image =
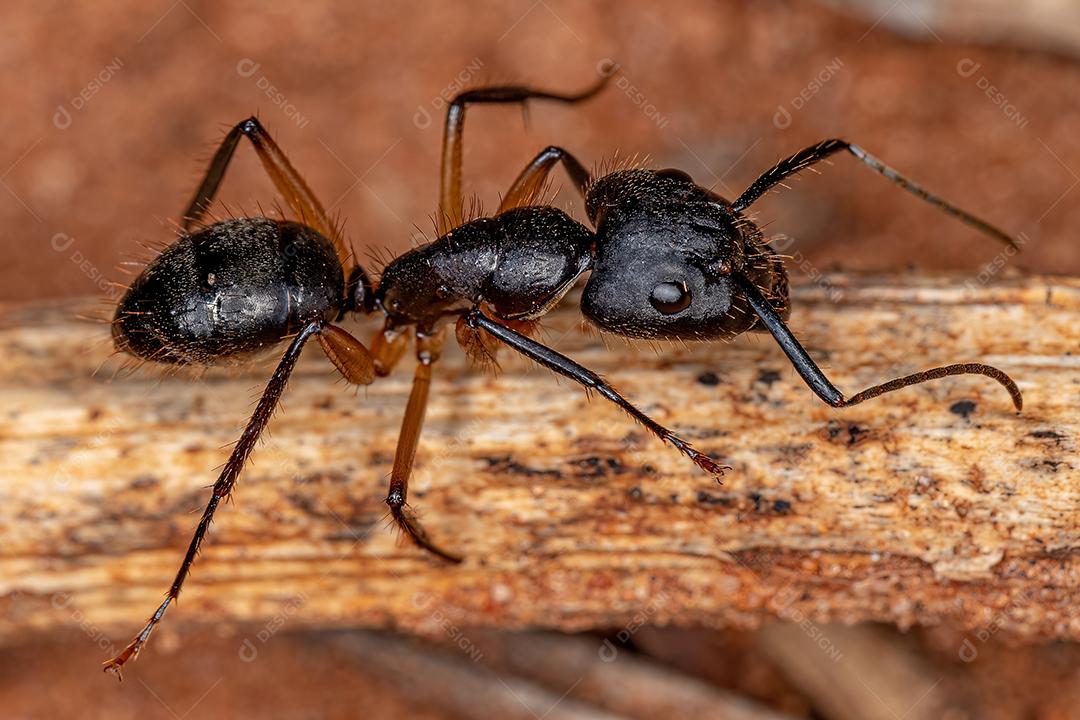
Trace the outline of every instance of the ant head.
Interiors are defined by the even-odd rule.
[[[618,216],[636,212],[646,208],[659,209],[675,204],[718,201],[726,205],[725,201],[709,191],[695,184],[690,175],[678,169],[651,170],[638,168],[613,171],[596,179],[588,186],[585,207],[587,215],[594,225],[599,226],[611,215]]]
[[[724,200],[697,185],[681,171],[628,170],[616,172],[602,178],[592,185],[587,209],[597,225],[596,255],[592,273],[582,297],[582,311],[600,326],[627,336],[646,338],[714,338],[735,335],[748,329],[754,322],[730,278],[736,272],[758,276],[759,252],[753,238],[761,231],[733,212]],[[765,271],[776,271],[770,263]]]

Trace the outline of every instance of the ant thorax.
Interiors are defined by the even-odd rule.
[[[590,264],[593,237],[590,231],[560,210],[549,207],[528,207],[509,210],[491,218],[481,218],[467,222],[436,240],[398,257],[384,269],[376,295],[376,302],[396,324],[415,324],[430,328],[443,319],[461,314],[463,310],[482,303],[503,319],[527,319],[541,315],[558,302]]]

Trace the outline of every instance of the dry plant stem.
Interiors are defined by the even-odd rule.
[[[611,641],[585,636],[551,633],[528,632],[524,633],[471,633],[464,639],[482,651],[482,659],[498,673],[523,677],[582,702],[587,702],[624,717],[645,720],[656,718],[694,718],[698,720],[783,720],[790,717],[686,675],[630,651],[620,649]]]
[[[797,623],[775,623],[762,628],[758,639],[769,658],[812,703],[827,717],[839,720],[894,720],[899,717],[915,720],[978,715],[936,689],[944,677],[903,643],[896,635],[868,625],[848,626],[838,624],[804,627]]]
[[[307,599],[288,624],[392,626],[440,635],[440,618],[467,625],[577,629],[621,627],[648,609],[648,622],[748,626],[789,613],[819,622],[867,619],[899,624],[942,622],[1028,637],[1080,639],[1075,600],[1080,509],[1077,440],[1080,435],[1080,279],[1006,279],[984,287],[965,278],[831,276],[796,290],[791,327],[840,388],[857,388],[939,364],[978,360],[1012,374],[1024,392],[1025,410],[1018,416],[1001,385],[979,375],[945,378],[837,411],[811,394],[769,337],[753,336],[728,344],[635,351],[620,342],[582,333],[573,295],[545,323],[540,337],[617,386],[622,394],[702,450],[732,466],[722,487],[607,402],[590,402],[579,388],[504,352],[499,376],[476,373],[451,342],[434,370],[424,432],[416,453],[408,500],[431,535],[465,557],[452,567],[398,541],[386,526],[385,486],[412,377],[401,369],[358,393],[346,388],[318,352],[299,361],[268,440],[256,448],[231,504],[223,507],[183,598],[161,631],[188,623],[266,622],[299,595]],[[107,327],[76,321],[69,305],[0,308],[0,498],[0,635],[66,625],[92,628],[120,647],[148,609],[156,606],[179,561],[214,476],[273,366],[209,373],[199,382],[144,371],[110,381],[109,375]],[[357,337],[370,337],[374,324],[348,328]]]

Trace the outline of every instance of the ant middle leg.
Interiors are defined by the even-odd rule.
[[[1019,249],[1015,240],[1005,232],[970,213],[959,208],[940,197],[927,191],[860,147],[841,139],[826,139],[803,149],[779,162],[760,176],[734,202],[731,207],[736,211],[743,211],[768,191],[789,177],[841,151],[847,151],[871,169],[907,191],[981,232],[1015,249]]]
[[[204,216],[219,188],[227,168],[242,137],[247,137],[252,144],[265,170],[278,191],[302,223],[310,226],[332,241],[343,267],[348,267],[351,253],[340,233],[315,195],[256,117],[250,117],[240,122],[228,133],[216,152],[202,181],[182,218],[182,228],[186,233]]]
[[[480,103],[491,104],[522,104],[531,99],[549,100],[571,104],[584,101],[599,93],[617,70],[616,65],[602,67],[600,79],[590,87],[578,94],[563,94],[540,90],[527,86],[510,85],[485,87],[459,93],[448,106],[445,120],[441,162],[438,227],[440,235],[445,234],[462,223],[463,197],[461,184],[464,124],[467,105]]]
[[[771,304],[751,281],[740,274],[736,273],[731,276],[736,286],[765,327],[773,336],[806,384],[825,402],[838,408],[851,406],[872,398],[910,386],[949,376],[967,374],[983,375],[996,381],[1007,390],[1017,411],[1022,409],[1023,400],[1021,392],[1015,382],[1006,373],[995,367],[980,363],[958,363],[934,368],[898,378],[865,389],[848,398],[835,387],[809,355]]]
[[[524,168],[503,198],[498,210],[499,213],[515,208],[534,204],[538,197],[549,174],[556,164],[561,162],[581,196],[585,197],[587,187],[591,180],[590,174],[573,155],[564,149],[557,146],[549,146],[543,150]]]
[[[526,336],[487,316],[477,307],[463,315],[469,327],[482,329],[511,348],[541,365],[582,385],[588,390],[594,390],[603,397],[621,408],[661,440],[671,444],[703,470],[719,477],[727,467],[719,464],[706,455],[693,448],[691,444],[648,416],[620,394],[599,375],[553,349]]]
[[[461,562],[462,558],[443,550],[434,543],[407,504],[408,484],[412,470],[426,412],[432,375],[432,368],[438,358],[442,339],[441,332],[429,336],[418,329],[416,337],[418,361],[411,392],[407,404],[398,440],[386,503],[396,525],[419,547],[445,560],[456,563]]]

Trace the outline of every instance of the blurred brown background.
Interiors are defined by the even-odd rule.
[[[433,225],[442,100],[459,85],[512,79],[570,91],[592,82],[598,62],[613,57],[624,66],[619,86],[580,108],[532,105],[528,130],[515,109],[479,109],[470,115],[466,162],[467,185],[490,209],[531,154],[549,142],[564,144],[592,164],[619,154],[648,154],[656,165],[680,167],[726,194],[735,194],[777,158],[833,134],[851,139],[946,197],[1029,239],[1020,267],[1071,274],[1080,270],[1080,246],[1067,235],[1080,210],[1073,190],[1080,167],[1079,109],[1074,97],[1080,74],[1060,27],[1069,20],[1004,3],[834,3],[682,1],[670,3],[624,2],[255,3],[163,2],[5,4],[0,89],[8,104],[0,118],[6,149],[0,163],[0,242],[8,256],[0,272],[0,300],[100,292],[96,278],[124,279],[114,268],[123,257],[142,256],[139,243],[169,240],[174,223],[225,127],[256,111],[326,203],[342,215],[355,247],[401,250]],[[817,268],[902,269],[908,265],[977,272],[999,249],[843,158],[760,205],[760,219],[798,240],[796,247]],[[222,192],[230,208],[249,212],[274,203],[273,190],[244,146]]]
[[[1080,246],[1069,231],[1080,218],[1080,125],[1077,17],[1065,2],[803,2],[522,0],[518,2],[226,2],[154,0],[83,3],[8,2],[0,13],[0,94],[7,102],[0,123],[6,146],[0,162],[0,301],[108,293],[120,259],[145,255],[139,244],[164,241],[227,125],[257,112],[325,203],[342,216],[356,248],[398,252],[432,229],[443,96],[463,85],[510,79],[570,91],[592,82],[599,62],[611,57],[623,65],[618,85],[580,108],[530,106],[528,127],[515,109],[473,110],[467,134],[466,183],[489,208],[536,149],[557,142],[595,164],[618,154],[650,156],[654,165],[678,167],[731,196],[781,156],[829,135],[851,139],[950,200],[1029,240],[1009,271],[1080,273]],[[211,632],[184,636],[182,654],[164,632],[155,662],[140,663],[122,689],[94,670],[102,654],[93,637],[77,629],[61,637],[29,638],[0,652],[0,705],[10,717],[409,717],[512,716],[510,712],[463,712],[452,676],[402,676],[407,664],[375,663],[316,637],[282,634],[255,665],[237,662],[235,641]],[[910,265],[978,274],[1000,248],[906,195],[842,156],[819,176],[805,175],[791,190],[765,199],[758,212],[770,231],[795,236],[803,272],[843,268],[902,271]],[[960,698],[983,709],[979,717],[1069,717],[1078,705],[1077,648],[1065,645],[1013,650],[997,636],[978,641],[978,661],[957,660],[964,637],[941,629],[889,636],[920,660],[930,697]],[[797,717],[837,717],[787,675],[753,632],[683,633],[651,629],[633,639],[640,652]],[[247,146],[241,147],[222,196],[234,212],[273,207],[274,195]],[[562,688],[551,688],[550,717],[612,717],[561,702]],[[495,690],[507,674],[484,675]],[[564,190],[558,200],[574,207],[577,199]],[[911,697],[912,718],[923,699]]]

